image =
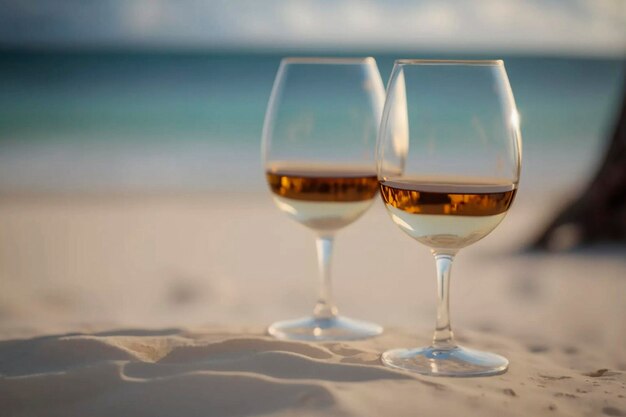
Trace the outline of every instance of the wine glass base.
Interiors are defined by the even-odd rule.
[[[385,365],[394,368],[426,375],[435,376],[458,377],[470,377],[489,376],[501,374],[507,372],[509,361],[505,358],[496,354],[456,346],[448,348],[436,348],[431,346],[422,348],[408,349],[395,349],[384,352],[381,359]]]
[[[322,318],[308,317],[292,320],[280,321],[273,324],[268,328],[268,333],[276,338],[286,340],[315,341],[338,341],[364,339],[377,336],[383,332],[383,328],[376,324],[352,319],[340,316],[336,316],[329,318]]]

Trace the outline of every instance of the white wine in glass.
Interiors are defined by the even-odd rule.
[[[320,276],[320,293],[312,316],[299,319],[282,321],[272,324],[267,331],[277,338],[299,340],[350,340],[371,337],[381,333],[383,328],[376,324],[352,319],[339,315],[331,294],[330,264],[335,232],[357,220],[370,207],[378,191],[375,157],[376,137],[384,100],[384,89],[374,58],[284,58],[280,64],[266,114],[263,137],[263,157],[267,182],[277,207],[295,221],[315,232]]]
[[[503,61],[465,61],[397,60],[390,78],[378,141],[377,156],[377,169],[381,195],[391,219],[406,234],[430,248],[436,262],[438,297],[436,324],[432,345],[425,347],[391,350],[382,354],[382,362],[388,366],[428,375],[461,377],[494,375],[507,371],[509,360],[499,355],[466,348],[455,343],[449,316],[449,286],[453,259],[459,250],[482,239],[501,223],[515,198],[521,167],[521,140],[518,115]]]
[[[336,168],[332,170],[321,167],[312,167],[295,169],[283,168],[279,165],[274,167],[270,166],[267,172],[267,181],[274,196],[275,201],[278,207],[298,222],[319,232],[326,231],[334,231],[351,223],[364,213],[370,206],[378,190],[378,180],[374,170],[365,168]]]

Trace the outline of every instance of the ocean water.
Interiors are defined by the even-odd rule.
[[[264,187],[259,154],[263,117],[276,71],[283,54],[172,52],[40,52],[0,51],[0,191],[92,191],[128,189],[151,190],[258,190]],[[579,183],[591,174],[602,152],[619,103],[626,65],[623,60],[490,55],[483,58],[504,58],[521,117],[524,146],[524,182],[567,188]],[[478,58],[468,54],[442,55],[397,52],[392,54],[374,54],[385,84],[395,58]],[[362,56],[346,52],[345,56]]]

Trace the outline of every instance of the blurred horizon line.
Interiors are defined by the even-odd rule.
[[[593,59],[626,61],[626,52],[622,53],[600,49],[593,52],[577,50],[539,50],[531,48],[475,48],[461,47],[457,48],[423,47],[418,48],[388,47],[376,47],[368,48],[363,46],[343,47],[308,46],[296,47],[291,46],[277,47],[264,47],[240,45],[232,46],[183,45],[115,44],[100,43],[96,44],[65,44],[31,43],[27,44],[11,43],[4,43],[0,41],[0,54],[88,54],[92,53],[101,54],[144,54],[167,55],[244,55],[261,56],[265,55],[306,56],[367,56],[380,55],[387,56],[397,54],[430,54],[437,57],[448,56],[495,57],[499,56],[516,57],[530,57],[564,59]]]

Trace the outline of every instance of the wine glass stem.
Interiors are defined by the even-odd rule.
[[[316,242],[320,282],[320,290],[318,300],[314,310],[314,317],[321,319],[327,319],[337,316],[337,309],[334,304],[332,297],[330,266],[332,255],[334,239],[333,234],[328,235],[318,235]]]
[[[449,303],[449,289],[451,274],[451,270],[454,257],[454,253],[448,252],[441,252],[433,251],[436,263],[437,277],[437,292],[438,294],[436,327],[433,338],[433,346],[441,348],[450,348],[455,346],[452,329],[450,324]]]

